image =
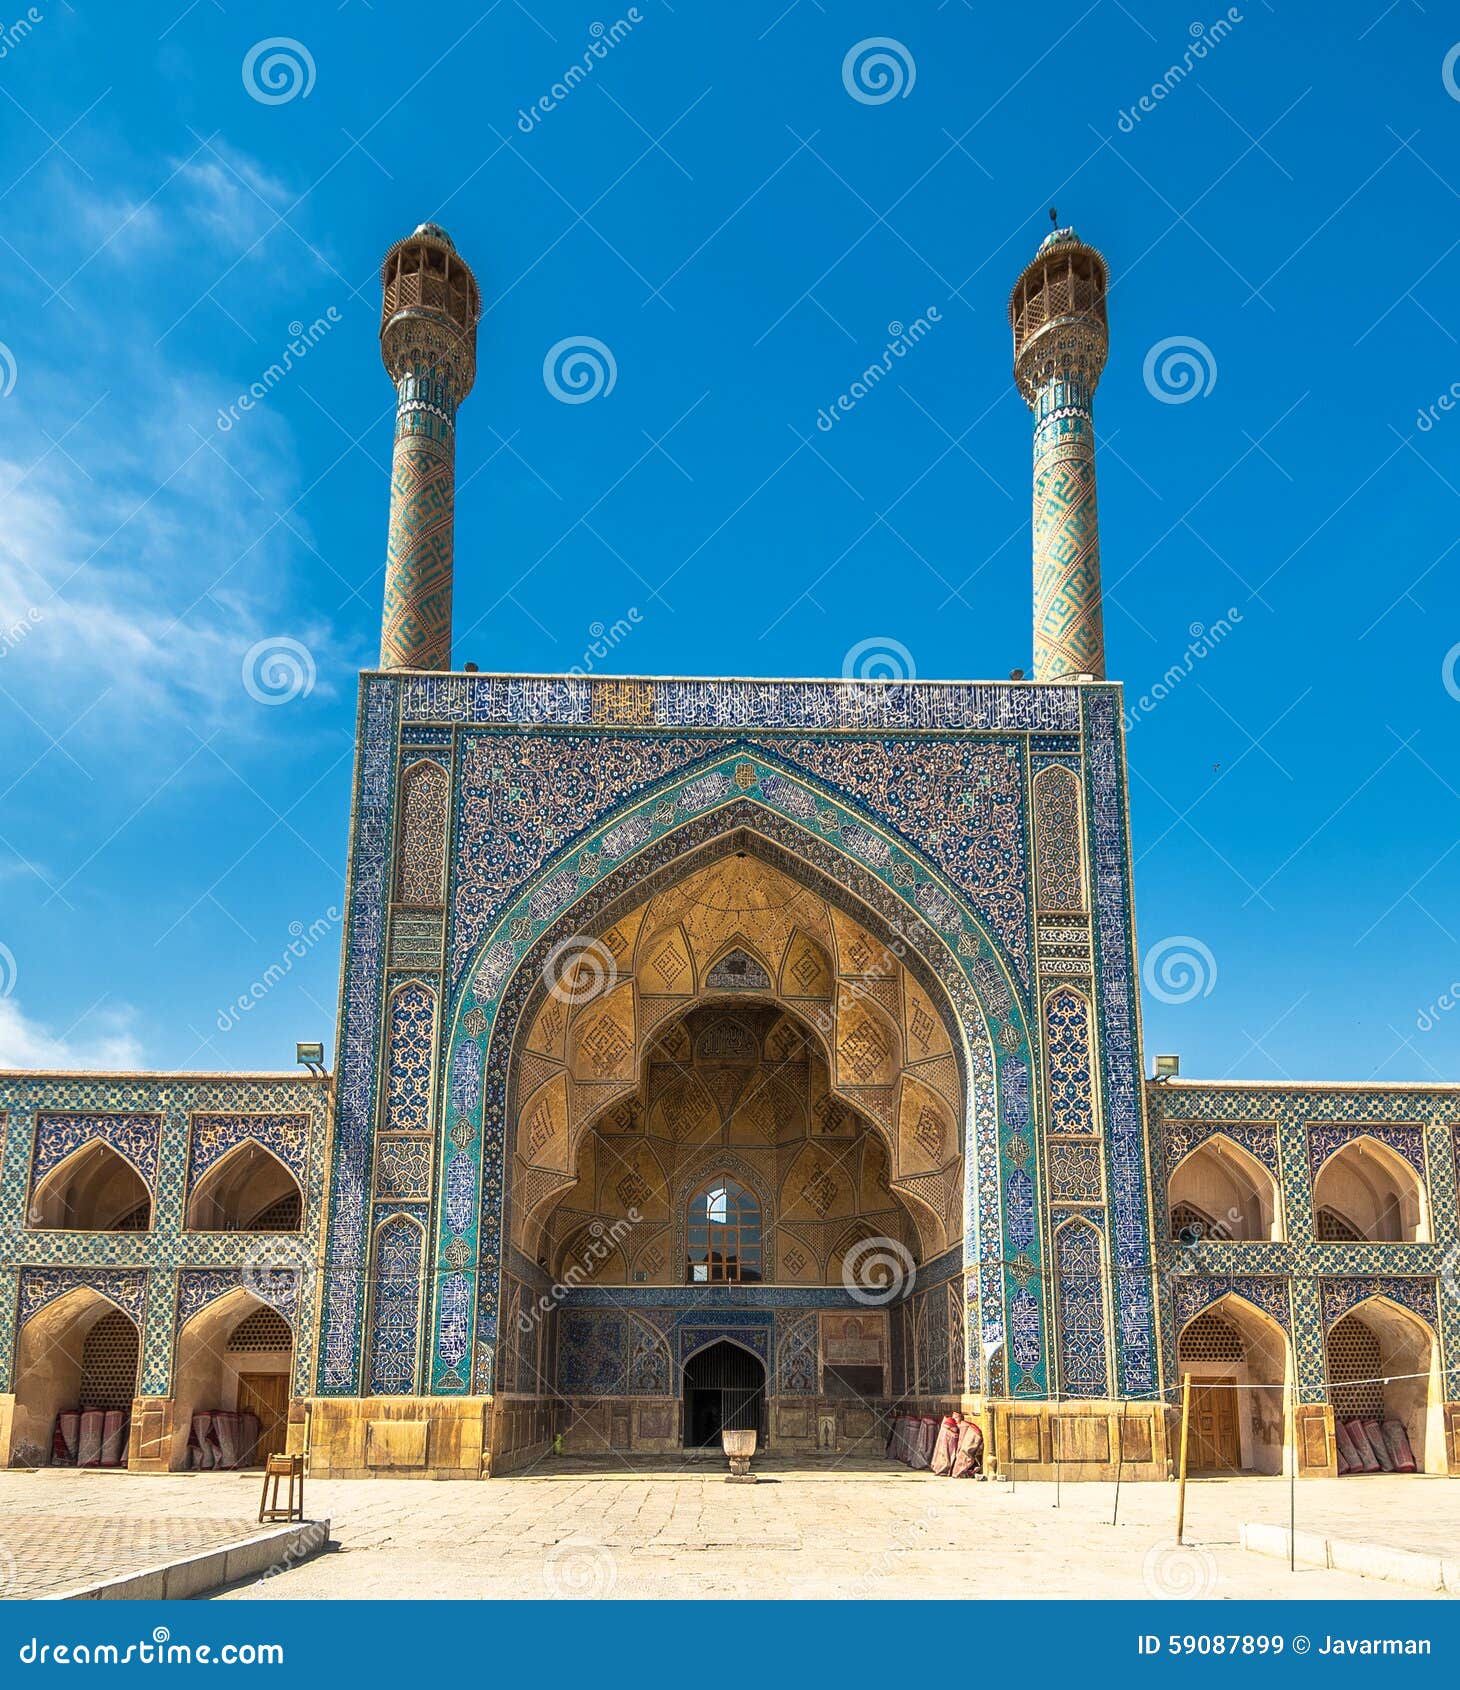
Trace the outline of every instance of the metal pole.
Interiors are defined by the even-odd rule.
[[[1055,1460],[1055,1475],[1056,1491],[1054,1507],[1058,1509],[1061,1505],[1061,1446],[1062,1428],[1059,1413],[1060,1400],[1057,1388],[1054,1394],[1055,1413],[1052,1422],[1052,1432],[1053,1452]]]
[[[1124,1428],[1128,1406],[1128,1399],[1122,1401],[1118,1429],[1118,1453],[1114,1503],[1111,1525],[1115,1526],[1118,1522],[1118,1514],[1123,1466]]]
[[[1187,1474],[1191,1384],[1191,1374],[1183,1374],[1182,1389],[1182,1417],[1180,1441],[1178,1499],[1176,1538],[1178,1546],[1183,1544]]]
[[[1289,1529],[1290,1551],[1290,1571],[1296,1572],[1296,1478],[1298,1461],[1296,1371],[1294,1357],[1294,1365],[1290,1373],[1289,1399],[1290,1403],[1289,1465],[1290,1473],[1290,1508]]]

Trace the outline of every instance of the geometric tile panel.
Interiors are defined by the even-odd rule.
[[[305,1177],[310,1135],[310,1117],[303,1113],[277,1114],[200,1114],[192,1116],[191,1151],[186,1197],[190,1200],[200,1178],[224,1156],[247,1140],[255,1141],[273,1154],[302,1183]]]
[[[73,1113],[49,1113],[36,1116],[32,1190],[61,1162],[88,1142],[104,1142],[116,1150],[134,1166],[150,1193],[155,1193],[161,1119],[155,1114],[120,1115]]]

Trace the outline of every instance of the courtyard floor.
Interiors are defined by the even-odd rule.
[[[598,1465],[570,1460],[549,1461],[532,1474],[484,1482],[310,1481],[308,1514],[332,1519],[336,1547],[289,1571],[222,1592],[222,1598],[898,1598],[997,1597],[1424,1598],[1408,1586],[1287,1564],[1241,1550],[1237,1538],[1242,1522],[1288,1523],[1289,1490],[1285,1480],[1193,1480],[1188,1492],[1186,1548],[1174,1544],[1175,1486],[1127,1483],[1121,1490],[1119,1525],[1112,1527],[1113,1485],[1024,1484],[953,1482],[885,1464],[757,1464],[765,1482],[752,1486],[725,1484],[719,1466]],[[256,1473],[158,1476],[46,1471],[0,1474],[0,1588],[15,1596],[42,1594],[252,1532],[260,1481]],[[1400,1547],[1453,1552],[1460,1539],[1460,1485],[1436,1478],[1376,1478],[1306,1482],[1297,1487],[1298,1529]]]

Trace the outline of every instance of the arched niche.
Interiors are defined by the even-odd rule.
[[[222,1157],[199,1179],[188,1202],[185,1226],[195,1231],[296,1232],[302,1228],[303,1195],[295,1176],[272,1151],[255,1139],[247,1138]]]
[[[1189,1152],[1171,1173],[1168,1184],[1168,1212],[1174,1237],[1179,1237],[1184,1227],[1198,1227],[1205,1242],[1276,1240],[1282,1237],[1281,1205],[1277,1184],[1270,1172],[1258,1160],[1226,1136],[1217,1133]]]
[[[39,1182],[33,1194],[27,1219],[29,1226],[43,1229],[85,1231],[147,1231],[151,1223],[151,1195],[139,1172],[127,1158],[105,1141],[95,1138],[66,1157]]]
[[[532,1261],[556,1261],[558,1247],[544,1235],[557,1208],[556,1240],[594,1211],[606,1220],[630,1203],[662,1220],[655,1188],[674,1184],[693,1149],[723,1144],[752,1159],[775,1150],[794,1161],[800,1141],[815,1139],[845,1167],[805,1172],[794,1195],[815,1239],[816,1273],[808,1273],[805,1227],[786,1283],[824,1282],[832,1223],[866,1206],[845,1201],[861,1180],[863,1133],[881,1143],[882,1198],[892,1233],[922,1259],[962,1242],[963,1160],[967,1115],[960,1031],[936,986],[913,977],[905,943],[896,955],[852,908],[831,905],[820,886],[791,873],[748,833],[739,832],[684,864],[675,878],[624,901],[569,949],[572,963],[593,952],[597,989],[580,990],[580,966],[559,993],[544,986],[524,1009],[514,1059],[507,1111],[514,1177],[508,1205],[519,1247]],[[648,1251],[661,1265],[647,1283],[679,1283],[680,1248]],[[638,1140],[653,1143],[657,1162],[646,1167],[632,1147]],[[604,1206],[604,1191],[622,1183],[622,1201]],[[590,1182],[586,1158],[605,1139]],[[633,1282],[643,1283],[635,1240]],[[794,1207],[777,1191],[773,1208]]]
[[[260,1432],[254,1445],[243,1454],[242,1465],[258,1465],[267,1454],[283,1453],[292,1368],[294,1340],[293,1329],[282,1313],[242,1285],[214,1300],[187,1321],[178,1334],[174,1370],[174,1431],[169,1465],[174,1471],[187,1468],[189,1432],[194,1416],[204,1411],[253,1412],[260,1417]]]
[[[1189,1319],[1178,1335],[1178,1370],[1193,1379],[1194,1468],[1274,1474],[1288,1472],[1290,1461],[1293,1354],[1286,1332],[1272,1316],[1236,1293],[1228,1293]]]
[[[1428,1322],[1383,1294],[1366,1299],[1335,1322],[1326,1335],[1325,1350],[1328,1394],[1336,1422],[1377,1421],[1382,1432],[1386,1420],[1402,1425],[1419,1473],[1447,1473],[1444,1415],[1444,1383],[1436,1336]]]
[[[1316,1231],[1319,1241],[1359,1241],[1373,1243],[1420,1242],[1428,1241],[1428,1219],[1424,1188],[1410,1163],[1389,1146],[1363,1134],[1336,1149],[1320,1167],[1312,1189]],[[1325,1223],[1325,1213],[1333,1218]]]
[[[635,1025],[628,1022],[629,997],[595,1007],[601,1017],[621,1004],[619,1023],[595,1028],[592,1046],[566,1041],[569,1017],[583,1012],[584,998],[545,979],[564,951],[612,957],[611,982],[633,973],[636,937],[651,931],[645,903],[727,857],[760,859],[797,883],[798,898],[764,906],[767,920],[804,928],[796,903],[807,896],[868,933],[867,945],[845,947],[838,931],[827,953],[861,968],[872,999],[908,981],[904,1061],[935,1064],[954,1101],[957,1160],[911,1177],[894,1161],[888,1181],[916,1219],[922,1253],[940,1229],[950,1248],[965,1248],[963,1154],[977,1142],[980,1173],[972,1193],[1003,1183],[1011,1216],[1009,1239],[1037,1254],[1039,1241],[1021,1242],[1025,1210],[1014,1211],[1013,1174],[1001,1154],[998,1126],[1033,1127],[1029,1033],[1014,965],[946,874],[823,795],[821,809],[796,772],[767,771],[763,797],[749,791],[755,764],[747,758],[684,786],[687,819],[643,850],[670,810],[667,784],[553,861],[462,957],[465,985],[451,1031],[439,1245],[434,1261],[432,1380],[446,1391],[491,1387],[490,1344],[473,1344],[473,1312],[489,1320],[503,1286],[501,1253],[531,1236],[535,1216],[577,1180],[565,1139],[575,1128],[567,1085],[573,1052],[589,1047],[603,1065],[592,1081],[604,1115],[632,1105],[634,1085],[616,1045],[654,1027],[685,1000],[666,988],[636,992]],[[480,1169],[500,1158],[509,1175],[502,1222],[478,1203]],[[985,1197],[980,1206],[986,1245],[996,1253],[999,1205]],[[1041,1306],[1040,1277],[1020,1294],[1020,1321]],[[1024,1386],[1042,1374],[1045,1359],[1023,1344]],[[514,1162],[523,1121],[536,1139],[529,1155]],[[676,920],[682,934],[697,920],[694,907],[682,907]],[[891,1145],[891,1127],[869,1106],[863,1110]],[[667,959],[677,988],[689,959]],[[528,1246],[523,1253],[547,1271],[548,1254]],[[707,808],[704,799],[729,791],[729,802]],[[533,938],[522,950],[522,927],[536,922]],[[584,889],[584,864],[592,863],[597,877]],[[848,823],[829,838],[833,814]],[[1000,1311],[990,1308],[984,1324],[1000,1324]]]
[[[523,1251],[569,1286],[612,1284],[693,1285],[696,1260],[720,1283],[708,1230],[721,1224],[696,1215],[696,1204],[710,1187],[738,1187],[755,1209],[756,1283],[796,1285],[845,1284],[844,1235],[887,1240],[907,1264],[929,1258],[946,1247],[941,1214],[891,1181],[887,1137],[834,1090],[825,1039],[800,1013],[771,1000],[697,1003],[655,1031],[647,1045],[633,1095],[606,1108],[575,1135],[563,1177],[526,1216]],[[557,1097],[550,1080],[530,1097],[523,1120],[539,1158],[551,1156],[542,1093]],[[519,1169],[519,1201],[530,1198],[532,1169]],[[935,1145],[947,1157],[957,1133],[946,1129]]]
[[[12,1438],[12,1463],[49,1465],[57,1414],[86,1407],[130,1413],[139,1373],[140,1333],[131,1318],[105,1295],[88,1287],[77,1287],[43,1305],[23,1326],[18,1336],[14,1378],[15,1416]],[[121,1462],[126,1462],[126,1435],[123,1431]]]

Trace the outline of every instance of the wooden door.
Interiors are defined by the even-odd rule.
[[[281,1373],[241,1373],[239,1377],[237,1405],[239,1413],[251,1412],[259,1417],[260,1431],[256,1447],[246,1458],[247,1464],[260,1466],[268,1455],[285,1453],[289,1391],[289,1375]]]
[[[1241,1465],[1237,1412],[1238,1391],[1232,1388],[1234,1380],[1192,1380],[1189,1458],[1189,1468],[1198,1471],[1238,1471]]]

